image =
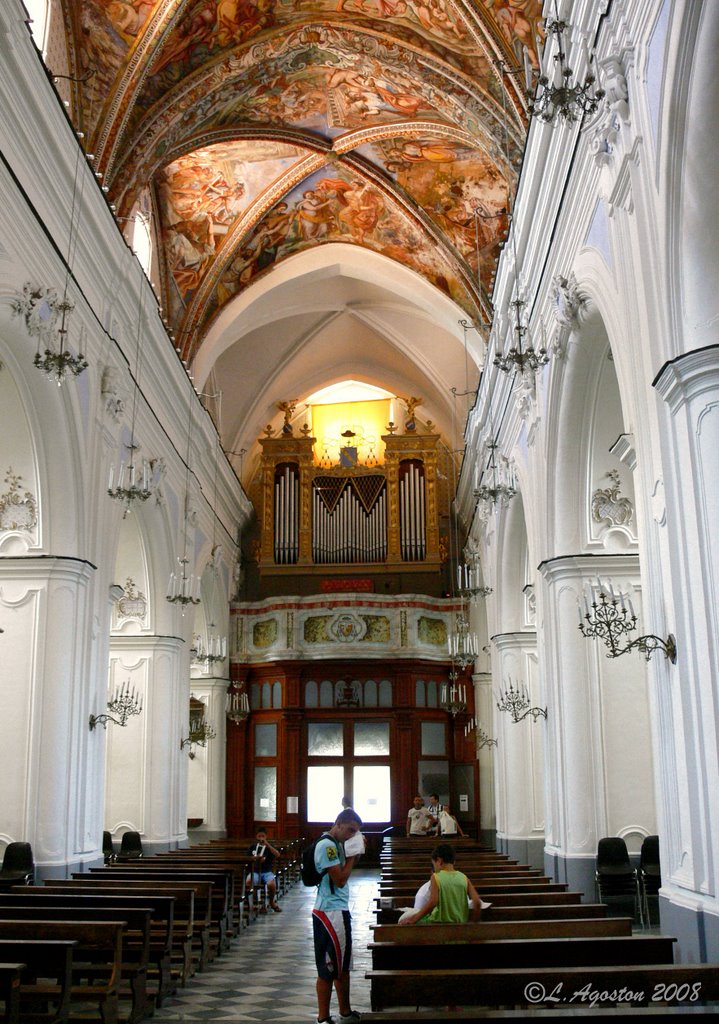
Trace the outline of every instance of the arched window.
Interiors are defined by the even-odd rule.
[[[318,707],[318,687],[316,681],[307,681],[305,688],[305,706],[309,708],[314,708]]]
[[[272,686],[272,708],[282,708],[282,687],[280,681],[275,681]]]
[[[333,701],[334,690],[332,682],[328,680],[324,680],[321,684],[320,689],[320,707],[326,708],[330,708],[334,706],[334,699]]]
[[[379,685],[379,707],[392,707],[392,683],[388,680],[382,680]]]
[[[415,705],[418,707],[422,707],[426,706],[426,699],[425,682],[421,679],[417,679],[415,683]]]
[[[433,708],[438,708],[438,687],[436,681],[429,681],[427,688],[427,706]]]
[[[269,682],[265,682],[262,686],[262,707],[263,709],[272,707],[271,689],[271,685]]]
[[[146,213],[138,209],[135,214],[132,229],[132,235],[131,246],[147,277],[150,277],[152,254],[152,243],[149,218]]]
[[[44,58],[47,52],[47,39],[50,22],[51,8],[50,0],[23,0],[29,16],[31,34],[36,45]]]
[[[373,680],[367,680],[364,686],[364,705],[368,707],[377,706],[378,698],[377,683]]]

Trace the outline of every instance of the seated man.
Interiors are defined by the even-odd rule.
[[[414,797],[413,806],[408,812],[406,830],[407,836],[426,836],[428,828],[430,827],[431,819],[428,811],[421,796],[418,795]]]
[[[247,877],[247,884],[257,886],[261,884],[266,884],[271,907],[274,912],[282,912],[276,898],[276,882],[273,868],[275,858],[280,858],[280,853],[268,842],[266,829],[259,827],[256,832],[256,842],[248,851],[249,855],[255,858],[260,858],[254,866],[252,875]],[[266,908],[262,908],[262,912],[266,912]]]
[[[434,848],[431,856],[433,868],[428,894],[424,897],[421,905],[413,911],[404,913],[398,923],[403,926],[418,923],[465,923],[470,919],[475,921],[480,919],[482,903],[475,888],[469,879],[454,867],[455,854],[452,845],[441,843]]]

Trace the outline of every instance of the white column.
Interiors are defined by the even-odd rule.
[[[719,960],[719,754],[716,724],[719,719],[719,481],[719,345],[712,345],[678,357],[664,367],[654,384],[669,413],[663,425],[667,455],[664,471],[667,547],[670,569],[667,585],[672,589],[678,657],[667,684],[658,691],[657,747],[657,784],[661,796],[662,924],[679,933],[683,959]]]
[[[127,677],[144,698],[144,713],[130,719],[125,729],[111,724],[107,729],[106,828],[118,836],[126,830],[139,831],[148,853],[171,849],[186,841],[187,803],[187,756],[180,748],[180,741],[187,735],[189,718],[189,655],[182,640],[174,636],[112,636],[110,650],[111,680],[118,682]]]
[[[206,747],[196,747],[195,756],[188,764],[188,818],[202,818],[202,825],[188,833],[191,842],[198,842],[226,836],[225,768],[226,748],[226,696],[229,682],[226,678],[196,677],[191,680],[192,693],[207,705],[206,720],[215,733],[214,739],[208,740]]]
[[[476,747],[476,754],[479,765],[480,839],[488,846],[494,847],[496,842],[495,773],[494,766],[496,746]],[[475,716],[477,720],[475,739],[478,743],[480,728],[491,738],[495,738],[494,727],[495,711],[492,690],[492,672],[480,672],[473,673]]]
[[[64,875],[99,856],[102,834],[101,801],[94,798],[95,780],[102,777],[102,748],[97,746],[89,732],[92,668],[97,669],[89,609],[94,566],[80,558],[30,557],[0,558],[0,624],[5,631],[0,637],[3,685],[3,755],[0,759],[0,791],[2,795],[2,840],[31,842],[39,877]]]
[[[543,867],[544,827],[544,800],[542,783],[544,771],[544,719],[535,722],[531,715],[515,724],[508,712],[500,712],[495,708],[496,737],[498,741],[496,757],[496,802],[498,847],[523,862]],[[523,685],[529,693],[532,707],[540,705],[536,675],[536,633],[517,632],[497,635],[492,638],[496,651],[496,669],[493,682],[495,704],[512,682],[515,689]]]
[[[546,800],[547,822],[545,858],[548,872],[593,901],[595,864],[598,840],[605,836],[622,836],[631,854],[638,853],[644,836],[656,833],[646,660],[635,650],[615,659],[607,658],[608,649],[600,639],[584,638],[579,629],[579,605],[585,590],[600,577],[604,582],[610,577],[615,589],[632,597],[642,627],[637,555],[599,555],[563,556],[541,564],[540,570],[547,585],[543,603],[545,632],[544,665],[548,711]]]

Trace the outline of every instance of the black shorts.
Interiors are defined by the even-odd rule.
[[[352,945],[350,912],[346,910],[331,910],[327,911],[313,910],[312,915],[315,956],[318,975],[323,980],[334,981],[350,969]]]

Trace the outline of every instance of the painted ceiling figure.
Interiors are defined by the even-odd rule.
[[[512,77],[499,78],[498,62],[514,63],[516,43],[534,48],[541,16],[541,0],[491,0],[475,5],[429,0],[204,0],[183,4],[155,0],[83,0],[70,22],[76,32],[67,42],[73,67],[97,67],[78,104],[75,121],[91,143],[120,216],[131,217],[137,200],[149,189],[158,210],[162,299],[184,353],[195,353],[224,305],[276,265],[308,246],[343,241],[382,253],[419,273],[453,297],[472,317],[487,311],[488,295],[478,293],[470,243],[475,207],[497,208],[497,182],[504,195],[513,187],[513,170],[526,129],[525,101]],[[238,169],[230,162],[229,147],[257,143],[282,145],[293,157],[281,163],[272,155]],[[483,259],[495,260],[507,225],[500,220],[483,222]],[[459,182],[461,200],[439,199]]]

